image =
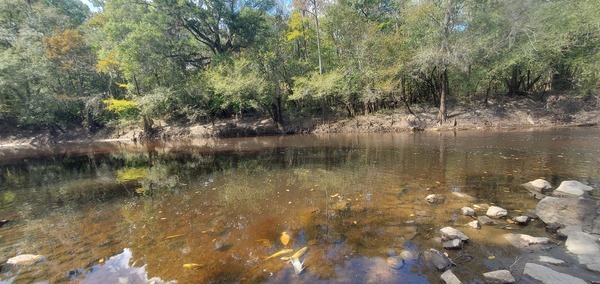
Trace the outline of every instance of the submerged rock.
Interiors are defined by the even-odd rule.
[[[563,181],[560,185],[555,191],[554,189],[553,195],[558,196],[575,196],[577,197],[582,196],[586,194],[586,192],[593,190],[593,188],[578,181],[570,180],[568,181]]]
[[[550,239],[546,237],[534,237],[529,235],[523,234],[514,234],[508,233],[503,235],[503,236],[508,242],[517,247],[526,247],[535,244],[548,244],[550,241]]]
[[[26,266],[32,265],[44,259],[45,258],[41,255],[23,254],[24,255],[19,255],[8,259],[7,264],[13,265],[17,265]]]
[[[446,249],[460,249],[462,246],[462,241],[459,239],[451,239],[453,240],[446,241],[443,243],[443,247]]]
[[[474,209],[473,209],[469,207],[462,207],[461,210],[461,214],[467,216],[474,216],[475,214],[475,213]]]
[[[531,277],[532,278],[545,284],[562,284],[566,283],[573,284],[586,284],[587,282],[579,278],[566,274],[558,272],[544,266],[538,264],[530,263],[526,263],[524,269],[523,274]]]
[[[562,260],[546,256],[539,256],[538,261],[551,264],[558,265],[562,265],[566,263]]]
[[[451,240],[458,239],[462,241],[467,241],[469,238],[465,234],[458,230],[454,228],[450,227],[445,227],[441,229],[440,230],[442,236],[442,240],[446,241],[447,240]]]
[[[457,276],[455,276],[453,272],[451,270],[447,270],[440,276],[443,282],[447,284],[462,284],[462,283]]]
[[[486,283],[513,283],[516,281],[512,274],[507,270],[496,270],[498,271],[493,271],[485,273],[483,273],[484,278],[486,279]]]
[[[565,243],[565,245],[568,251],[576,255],[579,263],[583,265],[590,270],[600,272],[600,247],[596,242],[596,237],[593,236],[584,232],[572,231],[574,232],[569,233],[568,237]]]
[[[506,216],[508,213],[506,209],[496,206],[492,206],[487,210],[486,215],[493,218],[498,218]]]
[[[339,201],[331,205],[331,209],[337,211],[348,211],[350,208],[350,203],[346,201]]]
[[[406,262],[406,261],[410,261],[415,260],[418,258],[418,254],[412,251],[407,250],[403,250],[400,254],[399,256]]]
[[[461,192],[452,192],[453,195],[457,197],[469,200],[473,200],[476,198],[472,196]]]
[[[398,270],[402,268],[404,264],[403,259],[399,257],[393,256],[391,256],[386,259],[387,264],[392,268]]]
[[[568,198],[546,197],[537,204],[536,209],[536,214],[541,220],[547,224],[559,225],[564,226],[569,225],[590,226],[593,220],[595,219],[598,206],[595,201],[589,199],[579,198]]]

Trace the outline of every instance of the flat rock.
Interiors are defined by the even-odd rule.
[[[44,257],[40,255],[26,254],[22,254],[24,255],[19,255],[8,259],[7,264],[14,265],[18,265],[25,266],[32,265],[42,260],[43,260]]]
[[[546,237],[533,237],[529,235],[523,234],[514,234],[508,233],[503,235],[503,236],[508,242],[517,247],[523,248],[534,244],[546,244],[550,242],[550,239]]]
[[[473,200],[476,199],[472,196],[461,192],[452,192],[453,195],[460,198],[469,200]]]
[[[454,228],[450,227],[445,227],[441,229],[440,229],[442,240],[448,240],[459,239],[462,241],[467,241],[469,238],[465,234]]]
[[[598,206],[595,201],[589,199],[579,198],[568,198],[546,197],[539,202],[536,207],[536,214],[541,220],[547,224],[566,226],[567,225],[591,226],[593,220],[596,218]]]
[[[453,240],[446,241],[443,243],[443,247],[446,249],[460,249],[461,247],[462,241],[459,239],[451,239]]]
[[[568,180],[570,181],[563,181],[560,185],[559,187],[554,190],[553,195],[560,196],[578,196],[576,197],[582,196],[586,194],[586,192],[593,190],[593,188],[578,181],[572,180]]]
[[[507,270],[496,270],[498,271],[493,271],[485,273],[483,273],[484,278],[486,279],[486,283],[513,283],[516,281],[512,274]]]
[[[587,282],[579,278],[566,274],[558,272],[544,266],[538,264],[530,263],[526,263],[523,274],[528,276],[545,284],[563,284],[567,283],[572,284],[587,284]]]
[[[477,218],[481,225],[492,225],[496,223],[496,221],[486,216],[479,216]]]
[[[431,263],[439,270],[446,270],[453,264],[452,262],[447,256],[432,248],[424,253],[425,257],[425,259]]]
[[[474,216],[475,214],[475,213],[474,209],[473,209],[469,207],[462,207],[461,210],[461,214],[467,216]]]
[[[579,263],[583,265],[590,270],[600,272],[600,246],[596,242],[597,237],[587,233],[583,232],[578,232],[574,231],[568,235],[565,245],[568,251],[576,255]]]
[[[547,256],[539,256],[538,259],[538,261],[551,264],[558,265],[564,265],[565,263],[565,261]]]
[[[457,278],[451,270],[447,270],[440,276],[444,283],[449,284],[462,284],[458,277]]]
[[[506,216],[508,214],[507,210],[497,206],[493,206],[489,207],[486,213],[487,216],[494,218],[498,218]]]

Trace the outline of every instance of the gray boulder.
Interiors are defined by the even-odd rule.
[[[587,282],[579,278],[566,274],[558,272],[544,266],[538,264],[530,263],[526,263],[524,269],[523,274],[531,277],[532,278],[545,284],[563,284],[567,283],[572,284],[587,284]]]
[[[467,216],[473,216],[475,215],[475,211],[472,208],[468,207],[462,207],[461,210],[461,214]]]
[[[447,270],[441,275],[441,279],[442,279],[444,283],[449,284],[462,284],[462,282],[457,278],[459,277],[455,276],[451,270]]]
[[[540,199],[544,198],[549,192],[551,188],[551,184],[547,181],[542,179],[537,179],[533,181],[532,181],[522,184],[522,186],[526,188],[535,198]]]
[[[450,227],[445,227],[441,229],[440,229],[442,240],[446,241],[447,240],[451,240],[458,239],[462,241],[467,241],[469,238],[465,234],[454,228]]]
[[[439,270],[447,270],[453,263],[447,256],[432,248],[428,251],[424,251],[424,256],[426,260],[427,261],[431,263]]]
[[[506,209],[496,206],[492,206],[487,210],[486,215],[493,218],[498,218],[506,216],[508,213]]]
[[[446,249],[460,249],[462,244],[462,241],[459,239],[451,239],[453,240],[446,241],[443,243],[443,247]]]
[[[536,214],[545,224],[559,225],[563,226],[568,225],[591,226],[592,221],[596,218],[598,206],[595,201],[589,199],[579,198],[568,198],[546,197],[539,202],[536,207]]]
[[[514,222],[515,221],[519,224],[524,225],[528,223],[530,218],[528,216],[522,215],[524,216],[519,216],[514,218]]]
[[[525,183],[528,185],[540,191],[544,190],[549,189],[551,188],[551,184],[547,181],[543,179],[536,179],[536,180]]]
[[[591,233],[600,235],[600,216],[599,216],[597,217],[596,217],[592,224],[592,228]]]
[[[513,283],[516,281],[512,274],[507,270],[496,270],[498,271],[493,271],[485,273],[483,275],[486,280],[486,283]]]
[[[593,190],[593,188],[582,183],[578,181],[570,180],[568,181],[563,181],[560,185],[555,191],[554,189],[553,195],[558,196],[568,196],[577,197],[586,195],[586,192]]]

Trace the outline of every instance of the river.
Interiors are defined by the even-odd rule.
[[[595,128],[565,128],[548,130],[433,132],[418,133],[266,137],[143,144],[118,143],[70,144],[39,148],[0,148],[0,219],[11,220],[0,229],[0,262],[20,254],[41,254],[45,259],[31,266],[3,265],[0,280],[7,283],[58,282],[101,283],[224,283],[245,282],[298,283],[335,282],[354,283],[377,282],[427,283],[439,281],[440,272],[418,256],[430,247],[446,252],[458,265],[453,271],[464,282],[479,281],[483,272],[508,267],[521,252],[507,244],[499,235],[508,231],[551,237],[539,220],[522,227],[501,220],[495,225],[476,230],[465,226],[472,218],[460,215],[460,207],[483,203],[500,206],[508,210],[510,218],[534,209],[538,201],[520,184],[539,178],[547,179],[555,188],[562,180],[577,180],[598,189],[600,185],[600,130]],[[439,228],[453,226],[468,235],[471,240],[460,250],[444,250],[439,242]],[[298,276],[286,258],[290,252],[266,259],[282,249],[298,250],[304,247],[309,248],[302,257],[304,269]],[[401,265],[393,262],[394,258],[407,251],[418,257]],[[440,202],[431,205],[424,200],[429,193],[441,196]]]

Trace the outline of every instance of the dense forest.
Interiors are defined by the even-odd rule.
[[[249,116],[268,117],[283,126],[289,117],[333,116],[346,117],[402,108],[408,110],[414,105],[430,105],[439,109],[439,123],[447,121],[447,103],[487,104],[488,100],[499,96],[512,99],[550,91],[564,91],[574,97],[598,92],[600,71],[600,7],[595,0],[227,0],[94,0],[89,7],[78,0],[1,0],[0,5],[0,126],[61,131],[70,126],[87,127],[91,132],[128,123],[142,123],[150,129],[153,119],[174,123],[207,123],[216,119]]]

